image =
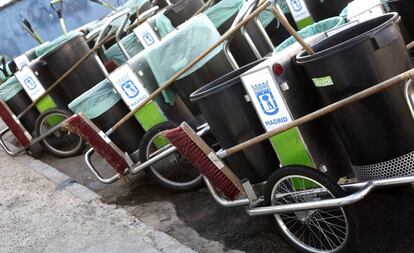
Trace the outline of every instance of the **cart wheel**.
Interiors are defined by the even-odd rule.
[[[176,152],[161,160],[154,163],[150,166],[148,171],[159,184],[171,190],[183,192],[184,191],[191,191],[200,188],[204,182],[201,174],[197,169],[192,166],[190,162],[185,159],[177,152]],[[140,161],[142,163],[155,156],[157,151],[164,145],[168,144],[168,140],[163,136],[163,132],[176,127],[172,122],[166,122],[157,125],[150,129],[142,138],[139,151]]]
[[[358,226],[356,213],[352,206],[327,209],[319,209],[280,214],[274,214],[277,230],[294,249],[299,252],[354,252],[353,249],[357,241]],[[326,176],[315,169],[304,166],[288,166],[277,170],[271,175],[265,187],[265,197],[266,205],[271,206],[310,202],[346,196],[344,191],[334,182]]]
[[[81,137],[76,134],[65,129],[61,128],[42,140],[41,142],[45,149],[52,154],[58,157],[62,158],[75,156],[80,154],[84,149],[84,142]],[[54,108],[46,111],[41,114],[36,121],[35,131],[36,133],[36,138],[47,132],[51,127],[56,125],[73,115],[70,111],[63,109]]]

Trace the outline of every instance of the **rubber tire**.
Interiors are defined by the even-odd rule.
[[[292,165],[290,166],[286,166],[276,170],[269,178],[265,186],[265,191],[264,198],[266,206],[271,206],[271,196],[273,188],[278,181],[284,177],[295,175],[304,176],[314,180],[325,187],[337,198],[346,196],[346,194],[338,184],[316,169],[310,167],[299,165]],[[347,241],[341,251],[337,252],[356,252],[358,239],[359,227],[358,217],[353,206],[345,206],[343,209],[348,220],[349,230],[349,236]],[[271,217],[276,226],[277,231],[283,238],[295,251],[303,253],[309,253],[310,251],[305,250],[289,239],[289,238],[282,230],[274,217],[272,215]]]
[[[64,114],[68,116],[69,117],[73,115],[74,114],[70,111],[66,109],[57,108],[53,108],[46,111],[40,114],[36,121],[35,128],[35,137],[37,137],[41,135],[41,125],[40,125],[43,120],[52,114],[57,113]],[[77,147],[79,148],[74,149],[69,152],[61,153],[57,152],[49,147],[50,146],[46,145],[44,140],[40,142],[46,151],[55,156],[61,158],[66,158],[76,156],[81,154],[85,148],[85,143],[82,139],[82,144]]]
[[[153,127],[146,132],[141,141],[139,151],[139,157],[141,163],[147,161],[146,152],[147,147],[150,141],[155,135],[159,133],[176,127],[175,123],[168,121],[159,124]],[[196,190],[202,187],[204,183],[203,176],[193,184],[189,185],[190,186],[181,187],[174,185],[169,184],[164,181],[157,176],[149,166],[146,170],[158,184],[167,189],[176,192],[187,192]]]

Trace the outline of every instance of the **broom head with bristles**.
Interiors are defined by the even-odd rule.
[[[30,146],[31,142],[31,137],[27,130],[25,128],[20,122],[8,106],[5,101],[1,100],[0,103],[0,116],[1,118],[10,130],[21,145],[26,148]]]
[[[111,142],[109,138],[102,134],[100,130],[89,120],[80,115],[75,114],[68,119],[63,127],[68,130],[76,133],[80,136],[106,161],[117,171],[123,176],[127,168],[129,168],[128,164],[125,159],[122,152],[115,144]]]
[[[240,189],[223,173],[221,169],[217,167],[204,151],[193,140],[183,129],[181,125],[179,127],[169,130],[164,133],[165,137],[177,148],[181,155],[191,162],[193,166],[197,168],[203,175],[209,179],[216,188],[222,192],[225,196],[231,200],[236,199],[240,197],[242,193]],[[203,140],[199,138],[201,141]]]

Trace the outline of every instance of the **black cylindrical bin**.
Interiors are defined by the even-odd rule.
[[[68,104],[73,100],[78,97],[96,84],[103,80],[105,76],[98,64],[98,63],[93,54],[92,54],[63,80],[59,85],[65,94],[64,103]],[[61,45],[44,56],[42,58],[47,64],[50,71],[56,79],[60,78],[65,72],[90,51],[89,47],[83,35],[79,35],[72,38]]]
[[[190,101],[190,96],[193,92],[207,84],[228,73],[232,71],[233,69],[231,65],[225,55],[223,51],[221,51],[196,71],[185,77],[176,81],[172,88],[179,96],[187,107],[193,114],[194,116],[198,116],[200,112],[195,104]]]
[[[398,12],[401,17],[401,27],[404,38],[406,43],[408,43],[414,40],[414,14],[413,16],[414,8],[414,2],[411,0],[387,0],[389,8],[393,11]]]
[[[247,94],[239,76],[260,62],[254,62],[224,76],[198,90],[191,95],[191,101],[197,104],[210,127],[213,134],[222,148],[228,148],[259,135],[265,132],[251,103],[246,101],[245,95]],[[237,176],[243,179],[247,178],[253,183],[261,182],[268,179],[270,175],[279,165],[275,152],[272,148],[270,142],[266,141],[259,144],[255,145],[229,157],[226,159],[230,166]]]
[[[53,76],[51,72],[49,70],[46,62],[40,58],[39,58],[30,62],[29,66],[40,82],[45,90],[49,88],[56,80]],[[49,94],[56,106],[60,108],[67,108],[66,99],[66,95],[60,86],[57,86],[51,90]]]
[[[23,89],[14,96],[5,102],[10,108],[12,111],[16,116],[18,115],[26,109],[32,102],[26,92]],[[35,129],[35,123],[37,119],[40,114],[38,110],[34,107],[25,114],[20,120],[22,124],[26,129],[29,133],[33,133]]]
[[[179,0],[171,6],[167,8],[164,14],[168,17],[174,27],[177,27],[189,19],[203,6],[204,2],[201,0]]]
[[[139,124],[135,118],[131,118],[125,123],[110,136],[110,138],[121,150],[130,154],[138,150],[140,142],[145,132]],[[121,100],[113,106],[108,110],[92,120],[93,123],[97,125],[99,129],[103,130],[104,132],[108,130],[130,112],[123,101]]]
[[[326,105],[347,97],[407,70],[412,67],[408,54],[397,23],[399,17],[397,13],[391,13],[363,22],[334,35],[312,46],[317,53],[309,56],[303,50],[297,57],[297,62],[304,67],[312,79],[316,87],[322,103]],[[414,150],[414,129],[411,127],[414,123],[404,95],[404,83],[389,88],[385,91],[349,105],[331,114],[335,127],[338,132],[354,166],[361,166],[374,165],[381,169],[379,163],[400,157]]]
[[[306,0],[305,2],[312,17],[315,21],[320,21],[331,17],[338,16],[341,12],[352,0]]]

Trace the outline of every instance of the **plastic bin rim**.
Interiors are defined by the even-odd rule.
[[[250,63],[239,68],[209,83],[197,90],[193,92],[190,96],[190,101],[195,102],[200,99],[207,97],[223,90],[236,84],[239,79],[241,75],[267,59],[268,58],[264,58],[251,63]]]
[[[57,47],[52,50],[44,55],[38,58],[44,59],[48,58],[51,55],[63,47],[68,43],[71,42],[71,41],[85,36],[84,34],[80,33],[78,34],[77,34],[68,40],[61,44]]]
[[[382,19],[387,20],[381,24],[355,37],[349,39],[340,43],[317,52],[313,55],[309,55],[304,49],[296,56],[296,62],[300,64],[310,62],[324,58],[336,53],[340,52],[354,46],[355,45],[366,39],[371,38],[377,33],[375,31],[384,30],[380,28],[384,28],[396,23],[400,20],[400,15],[396,12],[391,12],[380,16],[363,22],[355,25],[354,27],[361,25],[367,22],[373,22],[376,20]],[[345,30],[330,37],[326,38],[318,43],[321,43],[327,39],[336,37],[339,33],[347,31]]]

